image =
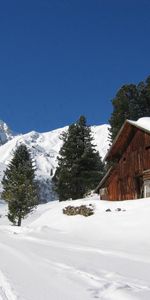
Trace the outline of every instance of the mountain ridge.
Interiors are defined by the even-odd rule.
[[[52,131],[40,133],[33,130],[33,131],[24,134],[14,135],[10,135],[8,140],[4,144],[0,146],[0,183],[3,176],[4,171],[11,160],[16,149],[23,142],[28,148],[31,154],[32,159],[35,169],[36,178],[39,183],[41,192],[41,197],[43,202],[48,201],[49,197],[55,198],[53,191],[51,179],[55,172],[57,165],[57,156],[59,155],[59,151],[61,147],[63,142],[60,138],[61,132],[67,131],[69,126],[65,126],[65,127],[52,130]],[[104,158],[109,146],[109,130],[108,132],[109,125],[105,124],[101,125],[90,126],[94,140],[93,143],[96,144],[96,148],[99,152],[101,157]]]

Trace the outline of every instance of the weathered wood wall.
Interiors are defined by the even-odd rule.
[[[120,159],[116,165],[114,169],[106,180],[104,186],[107,187],[107,196],[108,200],[118,200],[133,199],[138,198],[142,196],[143,176],[143,171],[150,169],[150,134],[147,133],[137,128],[134,135],[126,149],[123,152]]]

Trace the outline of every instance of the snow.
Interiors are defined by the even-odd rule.
[[[96,146],[97,151],[99,151],[99,153],[102,159],[104,159],[105,156],[108,150],[109,146],[109,126],[106,124],[102,125],[96,126],[92,126],[92,131],[94,139],[94,142]]]
[[[150,217],[150,198],[119,202],[111,202],[99,200],[97,195],[92,196],[81,200],[61,202],[56,201],[38,206],[36,210],[25,219],[21,228],[11,226],[6,217],[7,207],[1,200],[0,208],[0,299],[5,300],[67,300],[93,299],[110,300],[150,300],[150,284],[149,280],[150,268]],[[65,206],[69,205],[94,204],[94,215],[89,217],[77,216],[67,216],[62,213],[62,210]],[[108,208],[112,211],[106,212]],[[119,212],[117,208],[121,209]]]
[[[134,125],[135,126],[140,127],[138,128],[144,129],[148,131],[150,131],[150,117],[143,117],[137,120],[138,121],[133,121],[129,120],[129,123]]]

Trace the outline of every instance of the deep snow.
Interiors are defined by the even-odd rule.
[[[7,212],[7,207],[1,202],[0,207],[0,300],[77,300],[83,299],[120,300],[129,300],[133,299],[150,300],[150,281],[149,277],[150,271],[150,198],[137,200],[118,202],[113,202],[101,201],[97,195],[82,200],[68,201],[60,203],[56,201],[38,206],[36,210],[24,220],[22,228],[15,227],[11,226],[5,216]],[[77,216],[67,216],[62,214],[62,208],[70,203],[74,205],[89,203],[93,204],[95,208],[95,214],[89,217]],[[116,209],[121,207],[121,212]],[[112,211],[106,212],[108,208]]]

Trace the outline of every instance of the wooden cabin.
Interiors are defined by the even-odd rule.
[[[96,189],[100,195],[100,199],[107,200],[116,200],[135,199],[145,197],[150,197],[150,118],[142,118],[135,122],[127,120],[126,121],[120,130],[108,152],[105,158],[112,165]]]

